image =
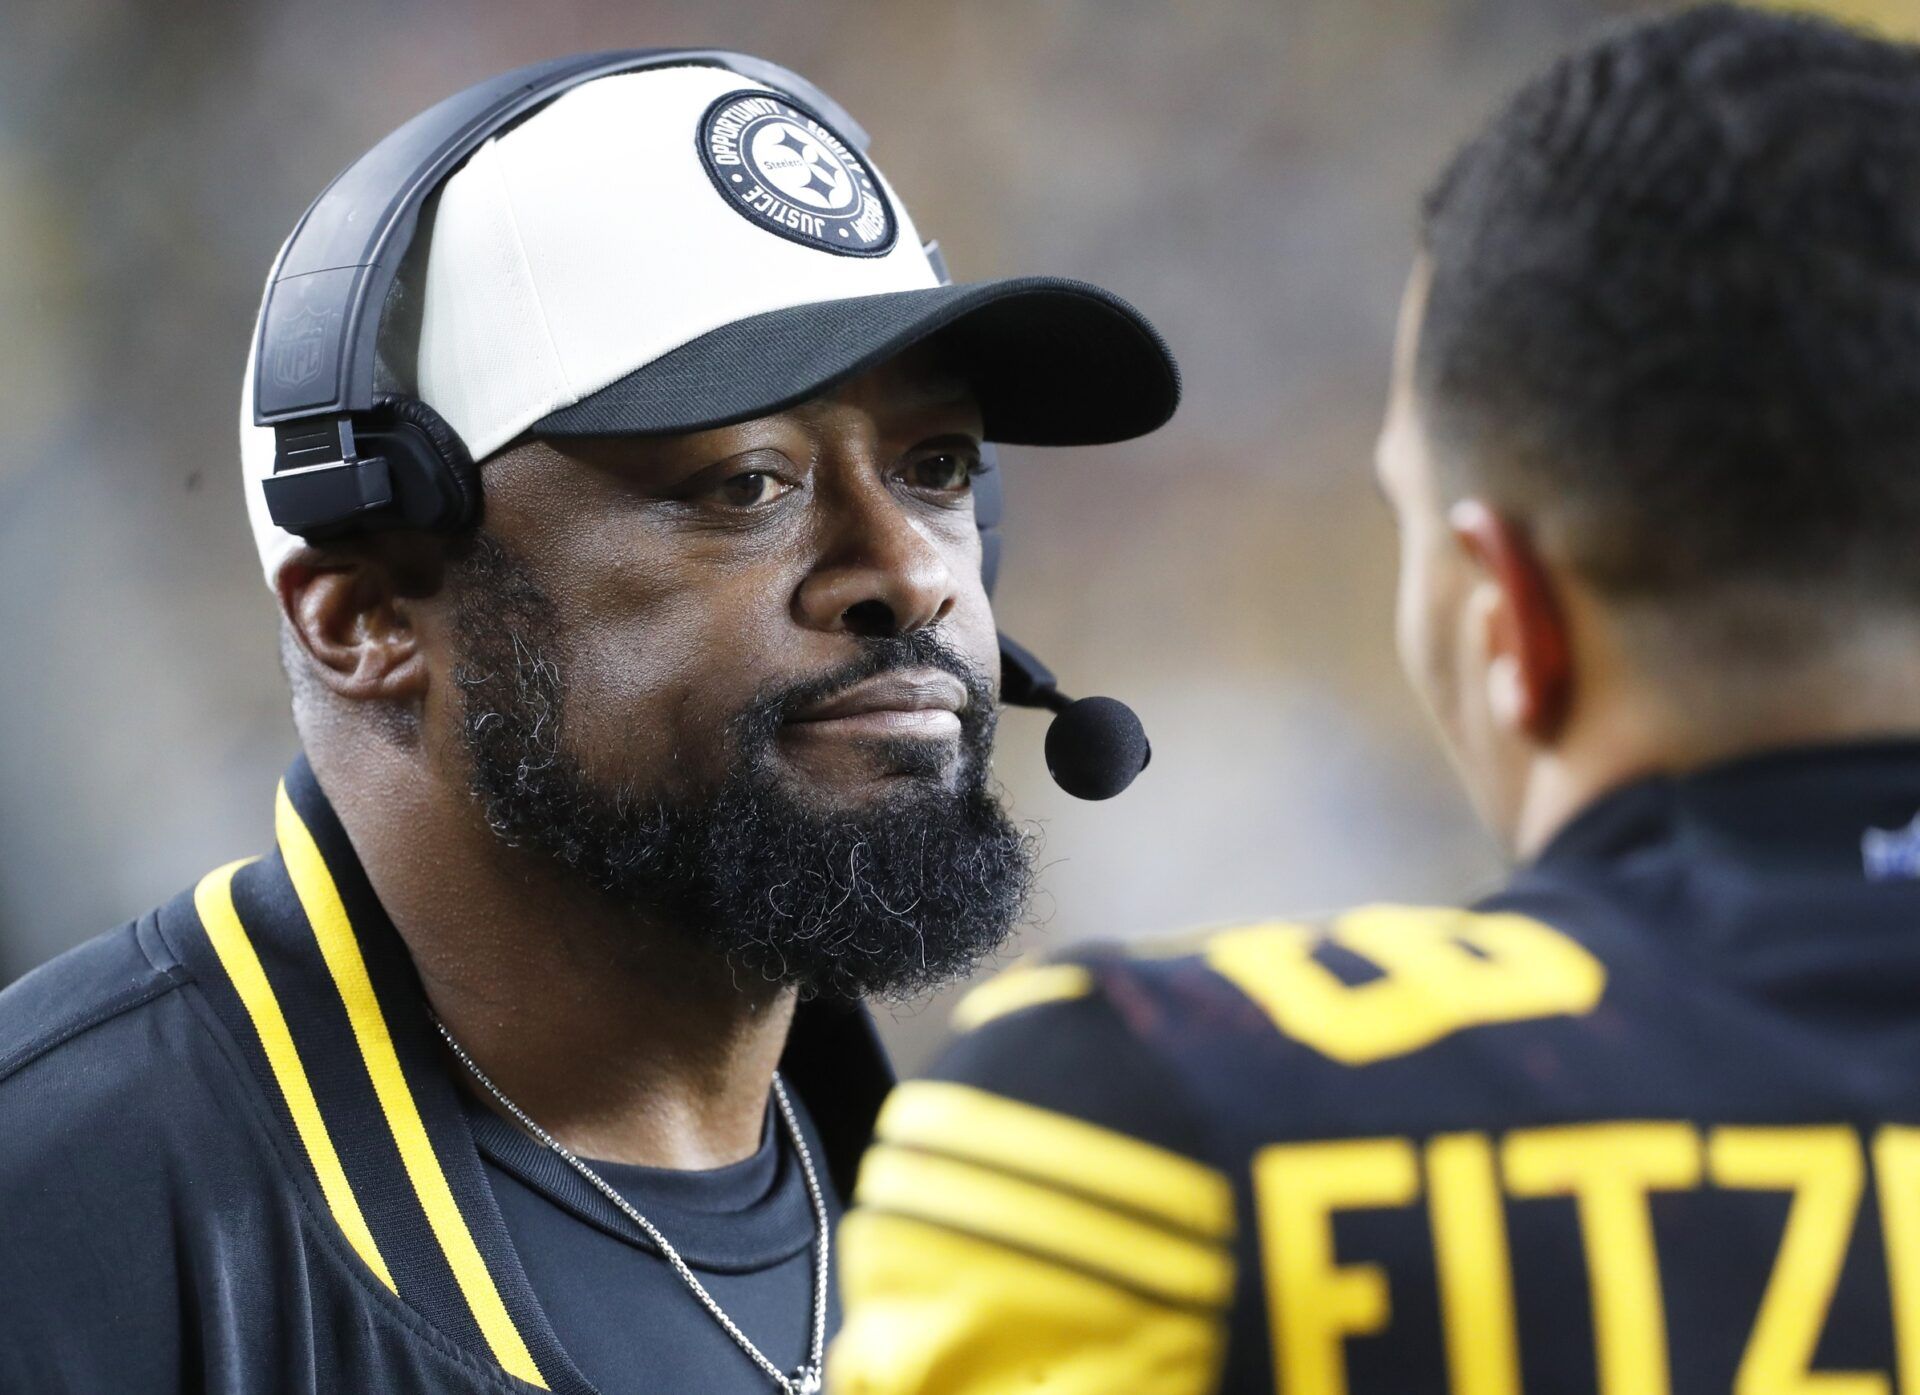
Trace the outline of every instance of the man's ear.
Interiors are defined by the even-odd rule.
[[[1571,704],[1573,679],[1570,641],[1552,578],[1524,529],[1481,500],[1466,498],[1449,509],[1448,521],[1456,542],[1469,554],[1494,590],[1493,605],[1485,612],[1490,710],[1503,725],[1539,744],[1551,742],[1559,733]]]
[[[412,602],[392,561],[371,551],[320,558],[298,557],[284,564],[275,582],[281,607],[301,647],[312,660],[315,679],[341,698],[415,704],[425,696],[428,672]]]

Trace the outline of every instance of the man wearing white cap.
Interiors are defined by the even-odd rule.
[[[407,125],[340,177],[291,236],[269,282],[242,403],[247,502],[280,627],[303,749],[276,796],[274,846],[0,993],[0,1389],[77,1391],[731,1391],[817,1389],[822,1348],[836,1323],[830,1234],[889,1077],[859,1000],[907,993],[965,971],[1016,923],[1030,879],[1029,845],[987,788],[1000,658],[983,572],[994,540],[974,501],[988,440],[1090,444],[1154,430],[1179,395],[1167,350],[1132,308],[1093,287],[1045,279],[950,287],[847,118],[799,78],[742,55],[685,52],[570,59],[482,84]]]

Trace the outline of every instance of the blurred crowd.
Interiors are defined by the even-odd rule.
[[[1598,24],[1657,6],[1582,0],[755,0],[343,0],[329,4],[12,0],[0,9],[0,681],[0,983],[267,842],[273,780],[295,748],[271,615],[245,527],[235,443],[240,377],[261,283],[281,238],[331,174],[412,112],[493,71],[576,50],[700,43],[758,52],[809,75],[871,129],[876,157],[962,279],[1043,271],[1088,278],[1133,299],[1163,328],[1183,363],[1188,393],[1170,428],[1123,448],[1007,452],[1008,550],[997,602],[1004,627],[1052,663],[1070,692],[1113,692],[1142,713],[1157,756],[1135,788],[1109,805],[1075,804],[1046,779],[1036,716],[1006,717],[997,767],[1015,809],[1045,829],[1044,891],[1016,952],[1373,899],[1461,899],[1498,870],[1400,681],[1391,646],[1392,535],[1368,475],[1394,317],[1424,187],[1451,146],[1519,79]],[[907,1066],[923,1058],[945,1017],[938,1002],[882,1023]],[[1821,5],[1897,32],[1920,33],[1920,0]]]

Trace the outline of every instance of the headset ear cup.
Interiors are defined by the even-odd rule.
[[[480,523],[483,499],[478,470],[461,438],[451,425],[423,400],[402,394],[388,394],[376,398],[374,412],[403,429],[414,441],[424,441],[433,480],[421,482],[446,502],[431,520],[419,520],[420,525],[436,532],[457,532]]]

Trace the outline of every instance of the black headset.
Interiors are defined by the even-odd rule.
[[[424,400],[376,388],[376,350],[381,317],[428,201],[474,150],[566,92],[602,77],[666,66],[705,65],[732,71],[810,106],[863,156],[871,144],[867,132],[838,104],[802,76],[762,59],[726,50],[657,48],[570,56],[499,74],[444,100],[397,128],[337,176],[310,206],[287,239],[270,274],[253,351],[253,422],[275,431],[274,472],[263,482],[269,514],[276,525],[311,542],[397,528],[454,534],[480,521],[482,493],[476,464],[453,428]],[[1046,666],[1002,635],[1002,700],[1061,711],[1068,706]],[[991,594],[999,567],[1003,494],[991,447],[983,447],[984,470],[974,480],[974,508],[981,539],[983,580]],[[936,242],[923,248],[943,284],[950,279]],[[1117,793],[1146,762],[1143,733],[1140,761],[1110,793]]]

